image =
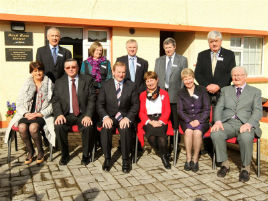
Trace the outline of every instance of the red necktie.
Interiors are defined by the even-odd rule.
[[[73,112],[75,116],[78,116],[80,112],[79,107],[78,98],[76,92],[76,90],[75,79],[72,79],[72,100]]]

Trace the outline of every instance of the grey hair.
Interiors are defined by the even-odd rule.
[[[174,38],[169,37],[165,39],[163,43],[163,47],[165,45],[167,45],[171,43],[175,48],[176,46],[176,42]]]
[[[57,31],[60,35],[60,30],[58,28],[54,27],[50,27],[47,31],[47,37],[49,35],[52,30]]]
[[[238,69],[242,69],[247,77],[247,74],[248,76],[247,72],[246,68],[245,68],[241,66],[237,66],[233,68],[232,67],[231,74],[232,76],[233,74],[233,72]]]
[[[207,38],[208,40],[213,39],[220,38],[222,41],[222,34],[218,31],[210,31],[208,34]]]

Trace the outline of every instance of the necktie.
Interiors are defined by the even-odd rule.
[[[121,92],[120,83],[117,83],[116,88],[116,92],[118,104],[118,106],[120,106],[120,102]]]
[[[217,55],[216,57],[217,53],[213,52],[212,65],[212,75],[214,76],[215,69],[217,61]]]
[[[56,64],[57,58],[56,48],[54,46],[52,49],[53,51],[53,55],[52,53],[54,64]]]
[[[79,106],[78,99],[76,91],[75,79],[72,79],[72,100],[73,112],[75,116],[78,116],[80,112]]]
[[[131,80],[133,82],[135,82],[135,71],[134,58],[132,58],[134,57],[130,58],[130,70],[129,68],[130,72]]]
[[[167,65],[166,74],[165,82],[169,87],[169,81],[172,65],[172,59],[171,61],[172,57],[169,57],[169,60]]]
[[[238,87],[236,92],[236,96],[238,100],[239,98],[240,97],[242,88]]]

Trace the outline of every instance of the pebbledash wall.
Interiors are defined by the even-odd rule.
[[[161,46],[160,41],[161,31],[168,31],[173,32],[177,43],[177,53],[184,55],[188,58],[188,63],[190,68],[194,69],[199,52],[208,48],[207,38],[207,33],[211,30],[220,30],[223,34],[223,47],[230,49],[230,39],[233,37],[263,37],[262,74],[257,77],[248,77],[248,83],[262,90],[262,96],[268,98],[267,84],[268,80],[268,11],[268,0],[262,0],[255,1],[249,0],[205,0],[201,1],[187,0],[169,0],[165,1],[159,0],[78,0],[74,1],[70,0],[37,0],[33,1],[25,0],[0,0],[0,73],[0,127],[6,127],[6,100],[16,101],[18,92],[26,77],[29,76],[28,68],[29,62],[6,62],[5,48],[24,48],[19,46],[5,46],[4,31],[11,31],[11,22],[16,21],[25,22],[25,32],[33,32],[33,45],[28,47],[33,49],[33,58],[35,58],[37,48],[45,44],[45,28],[50,26],[69,27],[88,29],[92,27],[105,28],[109,30],[111,42],[110,48],[111,56],[111,61],[113,64],[117,57],[126,54],[125,45],[126,40],[133,38],[137,40],[139,47],[137,55],[149,60],[149,69],[153,70],[156,58],[160,56],[160,50]],[[263,134],[261,146],[262,152],[262,158],[268,160],[268,120],[264,118],[261,124]],[[130,34],[129,29],[134,28],[135,34]]]

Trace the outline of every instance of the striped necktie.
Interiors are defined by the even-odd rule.
[[[116,85],[116,92],[118,104],[119,107],[120,105],[121,90],[120,85],[122,84],[118,83]]]

